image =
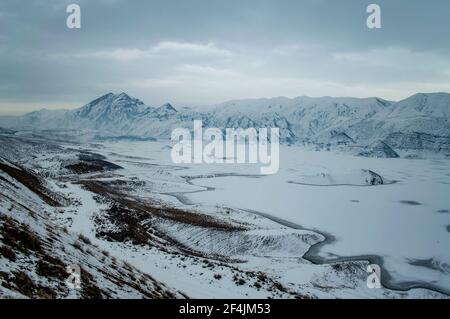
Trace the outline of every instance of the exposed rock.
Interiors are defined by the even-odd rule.
[[[358,155],[368,157],[390,158],[398,158],[400,157],[389,145],[382,141],[378,141],[366,147],[363,147],[363,150],[358,153]]]

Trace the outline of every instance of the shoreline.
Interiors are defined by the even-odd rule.
[[[359,255],[346,257],[340,256],[333,258],[325,258],[320,256],[319,253],[322,247],[333,243],[337,240],[334,235],[315,229],[310,229],[267,213],[246,209],[240,209],[242,210],[268,219],[283,226],[299,230],[304,230],[314,232],[324,237],[324,240],[312,245],[302,257],[304,259],[314,264],[318,265],[354,261],[364,261],[370,264],[376,264],[380,266],[381,270],[381,277],[380,281],[382,286],[387,289],[395,291],[408,291],[414,289],[425,289],[445,295],[450,297],[450,290],[443,287],[439,287],[426,282],[414,281],[396,282],[387,270],[383,267],[384,263],[384,258],[377,255]],[[184,194],[190,194],[211,191],[215,191],[214,187],[198,185],[192,181],[210,178],[225,177],[243,177],[260,178],[262,175],[252,175],[229,173],[222,174],[200,176],[182,176],[185,180],[187,184],[204,188],[196,191],[179,192],[163,193],[162,194],[174,197],[184,205],[196,205]]]

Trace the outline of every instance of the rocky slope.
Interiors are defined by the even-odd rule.
[[[127,263],[113,256],[107,251],[101,249],[82,234],[73,233],[67,229],[52,222],[52,210],[59,209],[68,204],[67,199],[49,190],[44,179],[37,175],[31,170],[14,164],[0,157],[0,298],[94,298],[183,298],[182,294],[158,281]],[[72,272],[78,268],[79,272],[79,285],[76,278],[71,276]]]

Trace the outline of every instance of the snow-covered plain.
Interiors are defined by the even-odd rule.
[[[259,176],[259,165],[174,165],[170,158],[171,142],[117,142],[81,143],[43,138],[38,135],[24,132],[16,135],[0,135],[3,148],[0,157],[0,215],[15,219],[23,215],[32,229],[41,222],[58,232],[67,232],[70,238],[87,238],[86,251],[104,251],[93,256],[99,264],[105,255],[137,273],[150,275],[157,288],[162,285],[172,291],[172,297],[217,298],[448,298],[448,221],[448,160],[404,160],[360,158],[333,152],[313,152],[297,147],[281,147],[281,167],[278,175]],[[5,272],[0,279],[0,295],[14,297],[17,290],[6,289],[3,283],[18,277],[7,269],[17,269],[34,272],[34,259],[27,255],[15,261],[6,255],[4,246],[14,248],[14,243],[0,238],[0,265]],[[381,290],[367,287],[367,266],[374,261],[383,267]],[[86,267],[85,257],[80,256],[78,261],[63,255],[72,245],[70,240],[65,248],[53,247],[63,263],[78,263]],[[128,293],[117,288],[113,296],[103,291],[102,297],[126,298]],[[110,279],[108,272],[105,278],[96,280],[100,288],[107,286]],[[66,298],[77,297],[66,294],[62,280],[58,296]],[[42,242],[47,242],[46,233],[36,232]],[[41,282],[38,269],[34,281]],[[155,285],[145,286],[152,292]],[[121,265],[113,271],[122,271]]]
[[[103,148],[95,150],[114,159],[132,175],[151,180],[155,178],[155,170],[144,164],[157,164],[167,168],[159,193],[167,200],[179,205],[189,204],[205,209],[218,205],[263,213],[323,234],[329,238],[326,242],[316,246],[310,251],[311,259],[323,263],[346,259],[366,259],[372,256],[378,256],[385,275],[390,279],[384,281],[396,288],[420,286],[430,286],[446,292],[450,292],[450,235],[447,228],[450,223],[450,160],[387,159],[358,157],[332,152],[315,152],[296,147],[280,147],[280,172],[271,176],[258,176],[259,165],[187,165],[183,167],[174,167],[170,160],[170,145],[157,142],[103,143]],[[365,173],[368,169],[383,177],[384,185],[369,185]],[[189,176],[189,185],[183,181]]]

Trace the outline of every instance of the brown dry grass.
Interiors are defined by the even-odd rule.
[[[18,169],[14,167],[1,163],[0,164],[0,169],[7,174],[21,183],[35,193],[50,206],[57,207],[62,206],[57,201],[49,196],[51,192],[46,189],[39,178],[31,172],[23,168]]]

